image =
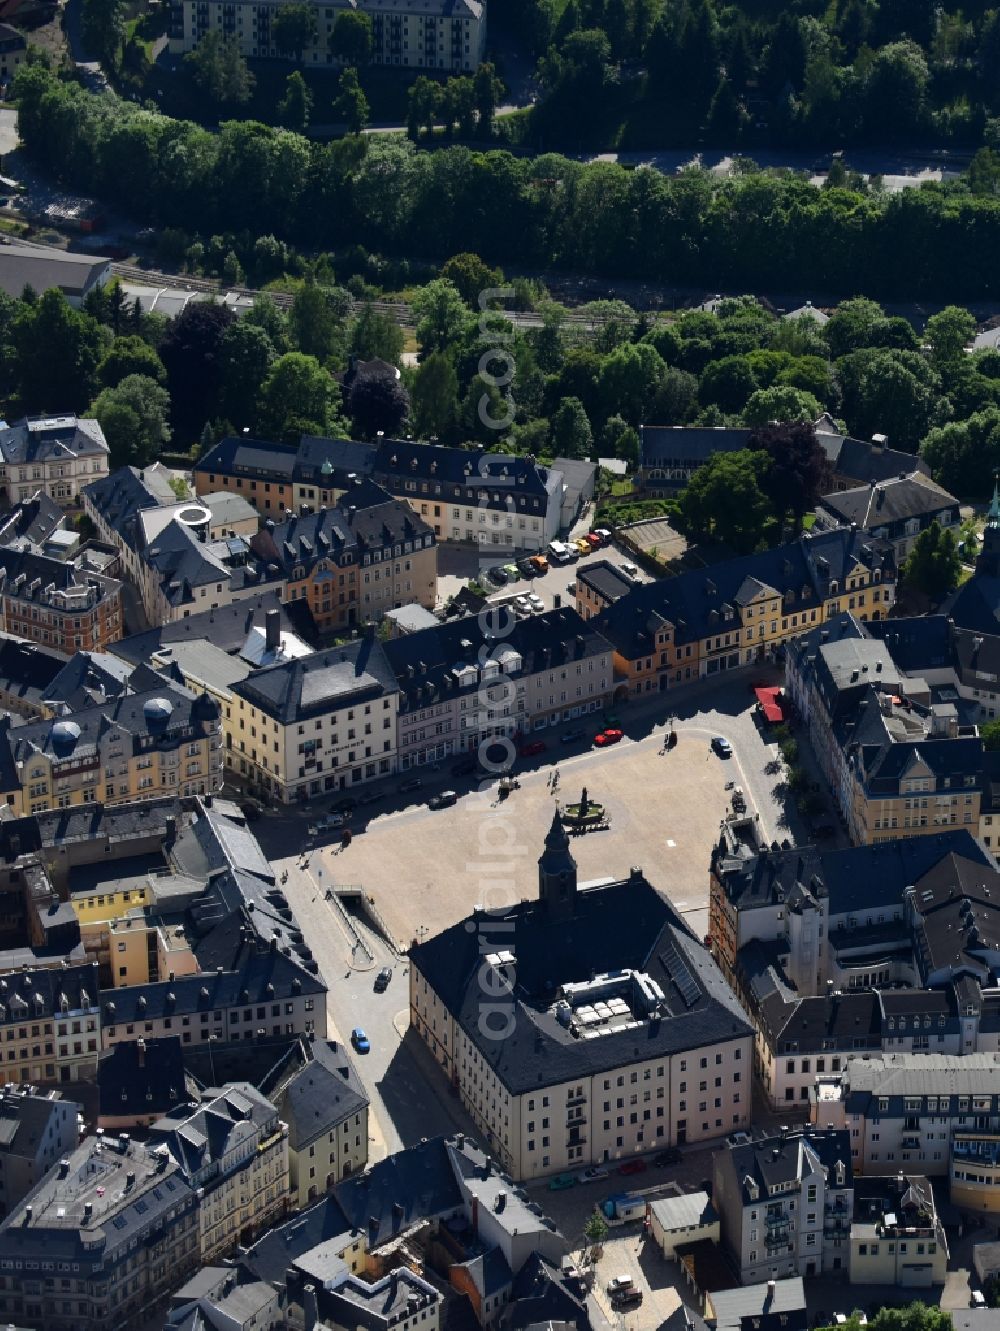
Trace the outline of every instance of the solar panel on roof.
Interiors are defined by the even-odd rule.
[[[660,961],[687,1007],[691,1007],[700,997],[701,991],[673,943],[669,939],[660,955]]]

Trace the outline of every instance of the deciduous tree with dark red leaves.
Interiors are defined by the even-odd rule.
[[[775,517],[782,524],[790,510],[796,530],[800,530],[806,513],[829,487],[832,477],[829,461],[818,440],[812,422],[770,424],[757,430],[748,439],[748,447],[766,452],[771,460],[766,490],[772,502]]]

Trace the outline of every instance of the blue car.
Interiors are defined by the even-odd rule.
[[[354,1028],[351,1033],[351,1041],[353,1046],[358,1053],[363,1054],[370,1052],[370,1041],[362,1028]]]

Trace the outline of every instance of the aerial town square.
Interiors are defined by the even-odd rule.
[[[0,1328],[37,1331],[1000,1331],[1000,10],[986,0],[214,0],[0,0]]]

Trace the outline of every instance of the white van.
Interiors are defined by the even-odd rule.
[[[572,549],[564,543],[559,541],[553,541],[548,548],[551,560],[560,564],[570,563],[578,557],[578,552]]]

